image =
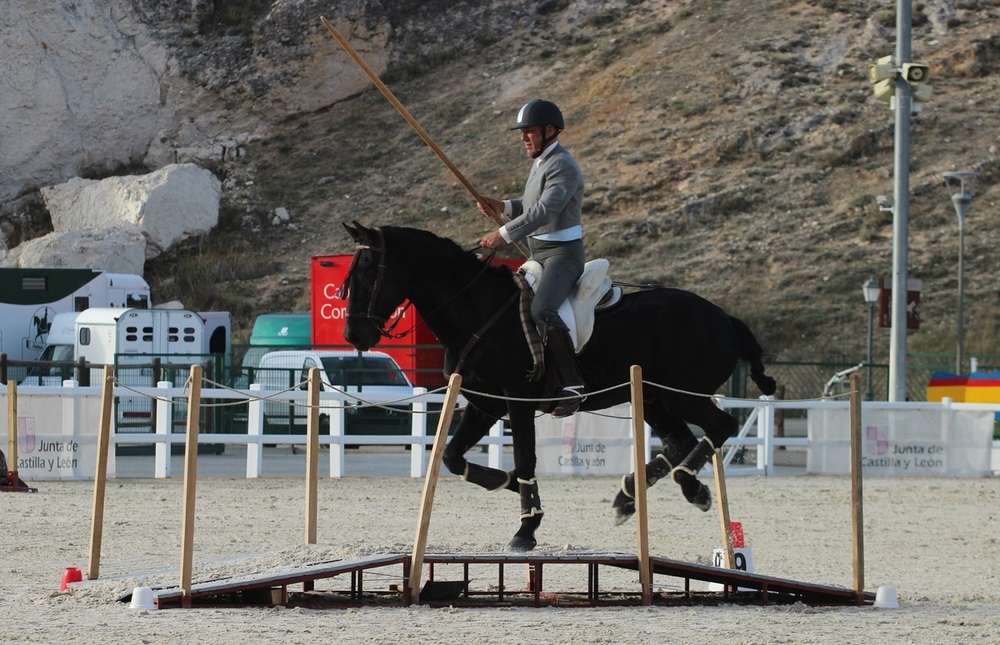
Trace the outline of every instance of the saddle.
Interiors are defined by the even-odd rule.
[[[593,331],[596,311],[612,307],[620,301],[622,294],[622,288],[614,285],[608,276],[609,262],[602,258],[589,261],[585,263],[583,272],[575,287],[565,302],[560,306],[558,313],[569,329],[569,333],[577,353],[581,352],[589,340]],[[538,261],[528,260],[518,269],[533,290],[541,277],[544,268]]]

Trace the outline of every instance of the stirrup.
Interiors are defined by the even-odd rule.
[[[564,418],[575,414],[579,409],[582,402],[586,399],[585,390],[585,386],[580,385],[568,386],[562,388],[562,394],[568,393],[575,397],[559,401],[552,411],[550,415],[554,418]]]

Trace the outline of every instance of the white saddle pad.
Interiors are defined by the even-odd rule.
[[[558,313],[569,329],[569,333],[577,353],[581,352],[592,335],[594,324],[594,311],[596,305],[612,286],[611,280],[608,276],[609,262],[605,259],[597,259],[586,262],[582,276],[568,298],[558,309]],[[524,275],[527,282],[534,288],[541,276],[543,269],[541,264],[533,260],[528,260],[518,270]]]

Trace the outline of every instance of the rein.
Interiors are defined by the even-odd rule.
[[[520,299],[520,290],[514,292],[510,298],[504,303],[484,325],[471,336],[466,344],[461,351],[455,366],[452,372],[460,374],[463,365],[467,356],[489,330],[514,303],[516,301]]]

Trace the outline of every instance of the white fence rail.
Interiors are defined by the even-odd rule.
[[[727,475],[775,475],[775,453],[779,449],[809,451],[813,444],[807,436],[777,436],[776,411],[849,410],[849,402],[828,400],[802,401],[749,400],[721,398],[718,403],[724,410],[751,410],[738,435],[727,441],[722,449]],[[86,462],[86,447],[95,442],[99,420],[100,387],[78,387],[74,381],[66,381],[62,387],[39,387],[23,386],[18,388],[19,410],[38,416],[49,413],[59,420],[33,430],[37,443],[50,449],[72,447],[82,453],[64,455],[63,461],[77,464],[77,474],[41,478],[90,478],[94,472],[75,460]],[[433,443],[434,427],[427,428],[428,405],[443,403],[444,394],[417,388],[410,403],[413,412],[410,435],[344,435],[346,403],[360,403],[351,396],[334,392],[319,393],[322,412],[330,416],[329,435],[320,435],[319,444],[329,447],[328,477],[344,477],[348,446],[410,446],[410,477],[423,477],[427,467],[427,446]],[[201,389],[203,407],[248,404],[247,434],[199,433],[199,444],[246,445],[246,478],[261,477],[264,471],[265,446],[277,444],[306,445],[305,435],[264,433],[263,397],[259,386],[251,386],[249,390]],[[153,445],[154,477],[171,477],[171,446],[187,441],[184,432],[173,432],[175,415],[182,419],[189,390],[164,382],[155,388],[114,388],[114,397],[145,396],[155,400],[155,433],[119,433],[112,436],[114,444]],[[863,415],[922,412],[1000,412],[1000,404],[953,403],[946,399],[943,403],[909,402],[905,403],[863,402]],[[512,443],[499,421],[479,444],[486,447],[488,464],[495,468],[504,468],[504,449]],[[295,406],[306,406],[307,391],[267,392],[267,401],[281,401]],[[753,465],[732,464],[734,456],[741,452],[754,451]],[[373,394],[366,397],[362,404],[401,404]],[[992,469],[1000,468],[1000,442],[993,441]],[[27,417],[18,412],[18,433],[28,435]],[[658,439],[652,437],[646,426],[647,444],[651,452],[659,449]],[[8,421],[4,419],[2,429],[3,445],[7,445]],[[18,469],[30,477],[30,468]],[[7,395],[2,393],[5,409]],[[18,456],[26,456],[22,447]]]

